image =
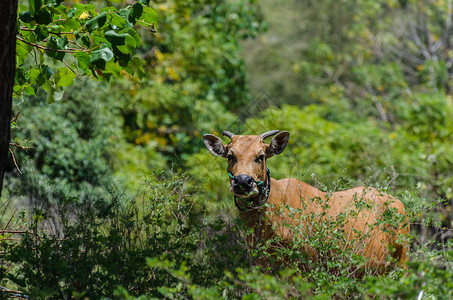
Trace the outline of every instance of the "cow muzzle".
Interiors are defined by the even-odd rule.
[[[235,176],[231,182],[230,192],[234,193],[236,196],[241,197],[249,197],[259,193],[259,190],[255,180],[250,176],[245,174],[241,174],[236,176]]]

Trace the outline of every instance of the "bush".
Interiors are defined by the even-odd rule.
[[[15,195],[23,195],[42,206],[49,201],[54,204],[63,195],[79,200],[85,194],[102,194],[104,187],[109,186],[115,180],[134,189],[137,184],[132,178],[141,178],[151,170],[165,168],[165,162],[152,146],[134,148],[129,146],[125,140],[122,130],[123,124],[119,109],[125,103],[100,92],[110,87],[104,83],[88,81],[83,83],[77,83],[66,91],[64,99],[49,105],[44,96],[26,99],[19,107],[23,119],[18,122],[18,128],[13,129],[15,142],[31,148],[26,151],[15,150],[18,164],[24,175],[13,172],[8,173],[6,186]],[[93,97],[92,101],[86,101],[87,95]]]
[[[302,235],[291,244],[283,244],[278,239],[254,246],[245,244],[246,229],[230,215],[212,211],[208,214],[203,205],[208,196],[187,186],[187,177],[169,173],[156,173],[146,181],[137,197],[129,199],[112,189],[102,197],[91,195],[77,200],[61,197],[59,203],[33,212],[30,224],[20,241],[2,239],[0,253],[2,264],[0,281],[3,285],[37,299],[85,298],[116,297],[123,299],[180,298],[213,299],[222,298],[265,299],[299,298],[329,299],[333,297],[340,299],[360,298],[363,294],[389,298],[411,296],[422,290],[429,295],[449,295],[451,288],[444,280],[451,280],[452,244],[443,244],[444,250],[430,250],[429,245],[424,248],[415,244],[409,269],[392,269],[386,276],[366,278],[363,282],[360,277],[375,272],[362,268],[366,262],[360,254],[367,235],[358,233],[352,242],[347,242],[341,228],[347,223],[346,216],[361,210],[364,206],[358,202],[351,210],[337,218],[328,218],[322,213],[303,216],[300,223],[284,225],[291,230],[308,230],[302,225],[307,221],[315,233]],[[391,214],[372,226],[392,225],[400,221]],[[270,261],[268,266],[253,267],[253,262]],[[307,255],[307,248],[315,252],[315,256]],[[272,260],[281,265],[274,269]],[[293,210],[296,217],[300,212]]]
[[[365,284],[362,288],[362,291],[366,291],[370,298],[376,297],[382,299],[403,299],[423,297],[423,298],[448,299],[453,298],[453,272],[451,271],[453,267],[453,246],[451,242],[445,246],[445,251],[423,249],[424,257],[417,257],[409,264],[410,270],[405,276],[401,276],[397,278],[387,277],[368,277]]]
[[[224,275],[223,269],[233,270],[235,266],[242,265],[246,262],[246,254],[243,247],[233,247],[233,244],[243,244],[239,238],[236,242],[230,238],[234,231],[222,232],[225,222],[220,219],[210,221],[203,218],[197,198],[186,193],[184,186],[187,179],[174,175],[158,174],[145,182],[143,192],[136,198],[128,201],[115,191],[110,191],[108,197],[88,196],[75,200],[61,197],[59,203],[33,212],[31,224],[19,243],[2,242],[3,259],[15,265],[13,271],[2,270],[2,281],[7,280],[32,298],[59,299],[69,297],[81,298],[88,297],[93,299],[102,296],[112,296],[119,285],[135,295],[144,293],[158,297],[163,296],[158,287],[177,285],[179,280],[173,277],[171,273],[161,268],[147,267],[145,258],[150,257],[178,264],[186,263],[195,284],[210,285]]]

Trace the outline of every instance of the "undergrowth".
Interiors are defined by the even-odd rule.
[[[275,250],[276,240],[258,245],[247,245],[246,238],[248,232],[237,218],[225,211],[207,212],[204,206],[206,200],[200,191],[192,191],[186,187],[187,178],[176,174],[160,173],[152,176],[143,183],[141,191],[131,199],[112,189],[102,196],[91,194],[75,199],[65,195],[54,196],[45,206],[31,206],[29,212],[12,212],[11,222],[3,222],[9,218],[3,217],[0,254],[1,266],[0,273],[1,297],[7,298],[13,295],[38,299],[153,299],[157,298],[176,299],[348,299],[356,298],[385,299],[413,298],[421,295],[442,298],[452,297],[452,266],[453,260],[452,243],[445,241],[412,241],[411,261],[407,269],[395,267],[379,277],[367,271],[357,276],[367,263],[360,254],[366,234],[356,234],[356,240],[348,243],[341,228],[346,224],[346,215],[335,218],[327,218],[321,213],[302,216],[300,223],[284,225],[304,233],[303,224],[309,223],[316,234],[305,235]],[[279,268],[270,268],[254,263],[263,258],[286,261]],[[398,218],[389,214],[386,221],[390,223],[397,222]],[[306,255],[309,247],[316,255]],[[289,213],[300,215],[300,211],[294,210]],[[364,207],[359,201],[355,207]]]

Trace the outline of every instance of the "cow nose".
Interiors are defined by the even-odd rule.
[[[245,174],[236,175],[233,181],[233,185],[236,186],[238,185],[246,189],[251,189],[253,184],[253,178],[250,176]]]

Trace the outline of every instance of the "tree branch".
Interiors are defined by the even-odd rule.
[[[50,34],[61,35],[65,35],[74,34],[74,32],[55,32],[49,31]],[[20,28],[21,31],[29,31],[34,32],[35,30],[27,28],[28,27],[22,26]]]
[[[12,150],[10,148],[8,149],[10,153],[12,156],[13,161],[18,172],[22,175],[23,175],[23,174],[20,169],[16,161],[15,156]]]
[[[99,46],[92,49],[77,49],[73,48],[65,49],[57,49],[49,48],[39,44],[33,43],[27,41],[21,37],[20,36],[16,36],[16,39],[24,43],[43,50],[47,51],[60,52],[69,53],[84,52],[90,52],[97,48],[101,47]]]
[[[0,290],[2,294],[8,294],[9,297],[23,299],[28,299],[28,296],[19,291],[9,289],[5,287],[1,286],[0,285]]]

